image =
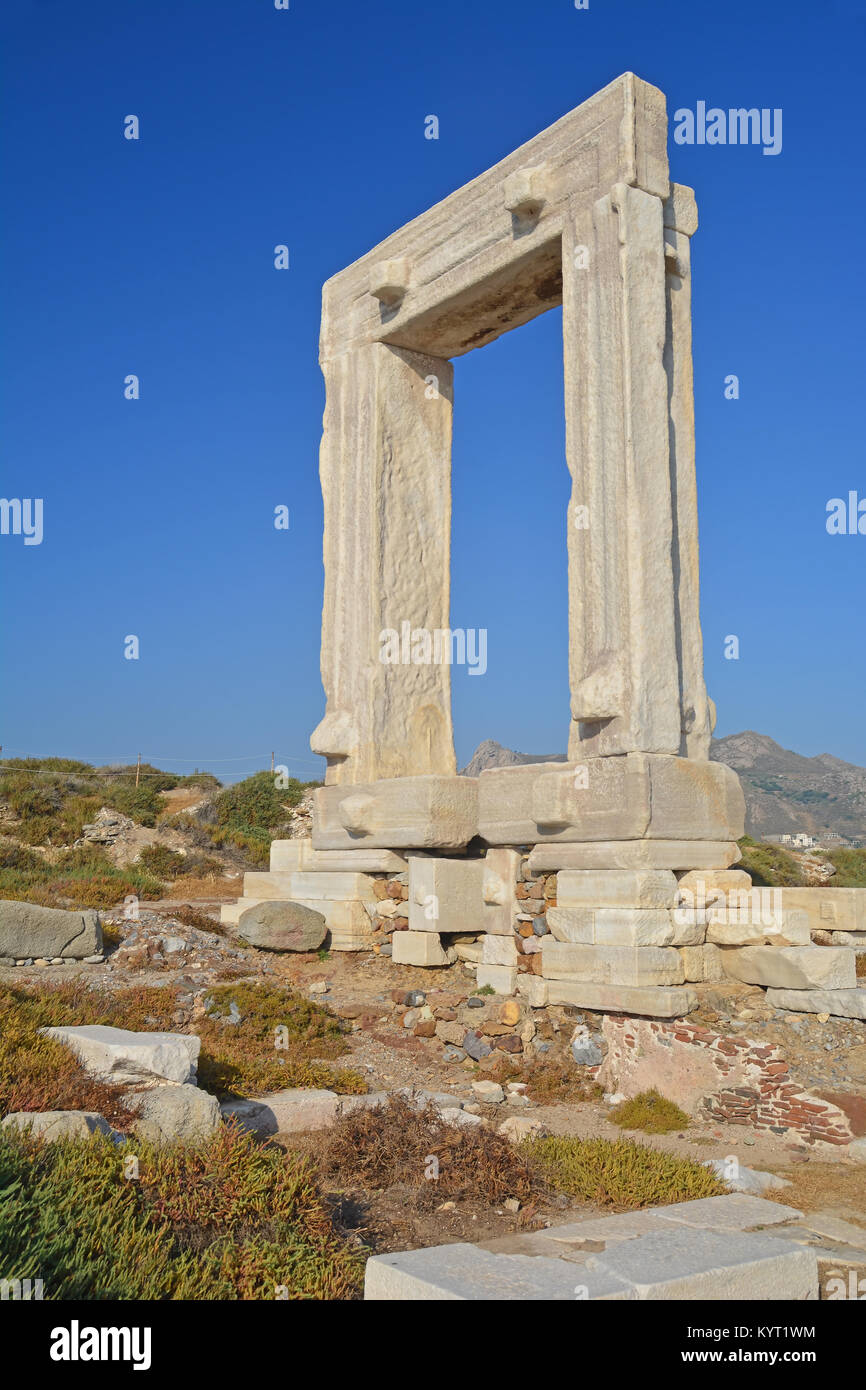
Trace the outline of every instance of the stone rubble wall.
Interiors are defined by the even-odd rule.
[[[630,1096],[655,1087],[688,1112],[706,1119],[784,1134],[792,1132],[811,1144],[817,1141],[845,1146],[866,1129],[866,1116],[849,1115],[834,1099],[810,1093],[792,1080],[781,1050],[738,1037],[730,1037],[691,1024],[607,1015],[601,1026],[609,1048],[598,1078],[607,1089]],[[852,1097],[836,1097],[850,1104]]]

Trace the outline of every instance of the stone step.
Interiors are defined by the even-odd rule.
[[[679,954],[674,948],[646,946],[638,947],[576,944],[559,942],[549,935],[542,940],[542,977],[549,980],[569,979],[601,984],[618,984],[635,987],[677,985],[684,983],[684,966]]]
[[[592,944],[627,947],[646,946],[696,945],[704,942],[705,928],[701,925],[679,926],[672,911],[664,909],[562,907],[557,896],[557,907],[548,909],[546,919],[551,933],[558,941],[576,944]]]
[[[370,917],[363,903],[356,901],[345,902],[332,899],[304,899],[294,894],[286,896],[286,900],[296,902],[320,912],[324,915],[330,935],[328,949],[352,951],[368,949],[373,943],[373,930]],[[281,899],[267,898],[242,898],[232,903],[222,905],[220,920],[222,924],[238,927],[242,912],[262,902],[273,902]]]
[[[557,903],[560,908],[581,907],[595,908],[668,909],[674,904],[677,891],[677,880],[671,870],[562,870],[557,877]]]
[[[720,946],[756,945],[765,944],[774,945],[811,946],[811,935],[806,914],[793,911],[779,913],[778,919],[769,923],[760,917],[739,919],[733,913],[730,920],[723,922],[709,922],[706,931],[706,942]]]
[[[455,1244],[372,1257],[366,1265],[365,1301],[586,1301],[775,1299],[814,1300],[818,1298],[818,1261],[815,1250],[783,1234],[802,1213],[760,1198],[732,1195],[572,1223],[525,1235],[513,1235],[477,1245]],[[775,1227],[773,1234],[752,1227]]]
[[[423,967],[437,967],[451,964],[457,957],[455,949],[443,947],[439,935],[428,931],[419,932],[410,930],[395,931],[391,939],[393,963]]]
[[[805,990],[816,988],[830,990],[856,989],[856,960],[854,952],[846,948],[811,946],[777,947],[771,946],[747,946],[743,947],[720,947],[723,968],[729,976],[746,983],[782,989]]]
[[[834,1016],[866,1020],[866,988],[826,989],[808,989],[768,988],[766,998],[768,1005],[779,1009],[810,1013],[826,1013]]]
[[[272,872],[287,872],[311,870],[335,872],[384,873],[402,873],[408,870],[408,860],[389,850],[379,849],[313,850],[311,837],[292,840],[276,840],[271,842],[270,857],[270,868]]]
[[[697,1007],[698,1000],[694,991],[686,986],[662,988],[642,987],[629,987],[617,984],[607,985],[569,979],[548,980],[548,1003],[553,1004],[571,1004],[577,1007],[599,1012],[621,1013],[656,1018],[668,1018],[685,1016]]]
[[[532,873],[564,870],[665,869],[676,870],[726,869],[740,858],[739,848],[734,841],[719,841],[652,839],[537,844],[529,856],[528,867]]]

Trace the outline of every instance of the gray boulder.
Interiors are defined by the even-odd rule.
[[[138,1115],[133,1129],[138,1137],[155,1144],[176,1142],[193,1143],[208,1139],[221,1125],[220,1107],[216,1097],[190,1084],[160,1086],[126,1096],[124,1104]]]
[[[100,1025],[77,1027],[50,1027],[40,1030],[73,1050],[86,1070],[101,1079],[120,1084],[132,1084],[156,1078],[182,1084],[195,1081],[198,1057],[201,1044],[199,1036],[161,1032],[136,1032]]]
[[[323,944],[327,931],[326,919],[320,912],[293,901],[271,900],[261,902],[241,913],[238,923],[238,934],[251,945],[265,950],[295,952],[306,952],[316,950]]]
[[[43,1112],[12,1112],[6,1115],[2,1122],[2,1128],[27,1133],[48,1142],[69,1138],[88,1138],[97,1133],[110,1137],[115,1133],[105,1119],[96,1112],[55,1110]]]
[[[80,959],[101,952],[103,946],[100,922],[96,911],[68,911],[18,901],[0,900],[0,956],[13,958]]]

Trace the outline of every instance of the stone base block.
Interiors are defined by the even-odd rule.
[[[558,941],[588,945],[593,944],[628,947],[687,945],[698,944],[703,941],[705,929],[699,926],[680,926],[675,919],[675,914],[667,910],[653,909],[582,908],[558,906],[547,910],[546,918],[551,933]]]
[[[671,870],[564,870],[557,874],[557,903],[559,907],[614,908],[667,910],[674,905],[677,891],[677,879]]]
[[[683,962],[674,948],[643,947],[639,948],[562,943],[551,937],[545,937],[542,946],[542,976],[549,981],[565,979],[638,987],[651,987],[682,984],[684,980]]]
[[[432,848],[461,849],[477,834],[477,779],[429,775],[384,780],[364,785],[332,785],[318,788],[315,793],[312,842],[316,850]]]
[[[744,832],[745,803],[737,774],[723,764],[658,754],[633,753],[588,759],[585,763],[552,763],[488,769],[478,779],[478,832],[491,844],[519,844],[541,842],[590,842],[653,839],[736,841]]]
[[[811,930],[844,931],[866,933],[866,888],[836,888],[823,886],[806,888],[784,888],[780,890],[783,908],[806,912]]]
[[[398,873],[407,871],[407,861],[399,855],[387,849],[358,849],[327,851],[314,850],[311,837],[289,840],[276,840],[271,843],[270,854],[270,872],[293,872],[307,870],[317,870],[327,872]]]
[[[798,1012],[815,1013],[826,1013],[834,1016],[866,1020],[866,989],[857,988],[841,990],[769,988],[766,997],[768,1005],[776,1008]]]
[[[230,903],[221,904],[220,915],[220,921],[221,925],[237,926],[243,912],[265,900],[244,896]]]
[[[685,981],[689,983],[706,983],[718,981],[724,978],[725,973],[722,966],[719,948],[713,945],[703,944],[678,948],[683,964]]]
[[[484,861],[480,859],[460,859],[409,855],[409,923],[411,931],[444,932],[484,932],[482,885]]]
[[[548,982],[541,977],[524,973],[517,975],[516,992],[519,997],[524,999],[533,1008],[544,1007],[548,1002]]]
[[[513,935],[508,937],[493,935],[481,937],[482,947],[481,964],[486,965],[516,967],[519,955]]]
[[[488,850],[483,862],[482,885],[483,915],[484,929],[487,934],[507,936],[511,934],[516,914],[519,909],[516,893],[517,878],[521,862],[521,855],[514,849],[498,848]]]
[[[456,958],[456,952],[453,947],[443,948],[438,935],[427,931],[421,932],[410,930],[394,932],[392,939],[392,959],[394,963],[422,967],[433,967],[450,965]]]
[[[726,868],[740,860],[741,854],[735,841],[655,840],[601,841],[582,843],[554,843],[536,844],[535,837],[526,842],[535,844],[527,864],[532,873],[566,870],[661,869],[676,870]]]
[[[508,966],[487,964],[478,965],[476,980],[478,990],[487,986],[493,989],[496,994],[505,995],[511,995],[515,993],[518,976],[517,969]]]
[[[734,869],[695,869],[679,875],[677,886],[677,904],[692,906],[696,902],[723,894],[749,892],[752,888],[752,879],[746,871]]]
[[[706,941],[719,946],[776,945],[811,946],[811,936],[805,914],[790,912],[780,915],[780,922],[767,926],[764,922],[736,921],[710,923],[706,929]]]
[[[830,935],[833,946],[848,947],[858,953],[866,952],[866,932],[832,931]]]
[[[790,947],[749,946],[740,948],[722,948],[721,959],[726,974],[742,982],[787,990],[854,990],[857,986],[854,953],[848,949],[816,946]]]
[[[604,1013],[621,1013],[638,1016],[665,1018],[684,1016],[697,1007],[697,995],[687,986],[663,988],[641,987],[629,987],[617,984],[606,985],[583,981],[561,979],[548,982],[548,1003],[553,1004],[571,1004],[577,1007]]]

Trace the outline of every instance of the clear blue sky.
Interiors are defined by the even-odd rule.
[[[165,766],[236,774],[263,765],[271,749],[300,776],[320,773],[307,741],[324,710],[319,674],[322,514],[317,461],[324,393],[316,357],[322,281],[629,68],[667,92],[670,112],[697,104],[783,108],[783,151],[771,158],[755,147],[671,146],[672,177],[697,189],[702,225],[693,243],[696,394],[706,675],[723,734],[751,726],[806,754],[828,751],[866,765],[864,601],[865,537],[826,534],[826,500],[866,489],[863,438],[863,27],[860,5],[742,0],[672,9],[646,0],[592,0],[586,12],[566,0],[440,0],[434,7],[386,0],[293,0],[287,13],[268,0],[23,0],[3,8],[3,161],[7,198],[3,234],[2,495],[45,499],[44,543],[1,536],[2,744],[6,753],[63,754],[100,762],[142,754]],[[557,311],[456,363],[452,626],[488,628],[488,675],[454,674],[454,709],[459,762],[486,736],[530,752],[564,750],[567,730],[565,509],[560,322]],[[275,244],[289,244],[291,270],[273,269]],[[141,377],[141,400],[123,399],[126,374]],[[740,376],[741,399],[723,399],[725,374]],[[140,141],[123,139],[125,115],[140,117]],[[125,635],[140,637],[140,661],[123,659]],[[273,529],[273,508],[290,507],[290,531]],[[723,659],[726,635],[740,637],[740,661]],[[439,115],[440,140],[424,140],[424,117]]]

